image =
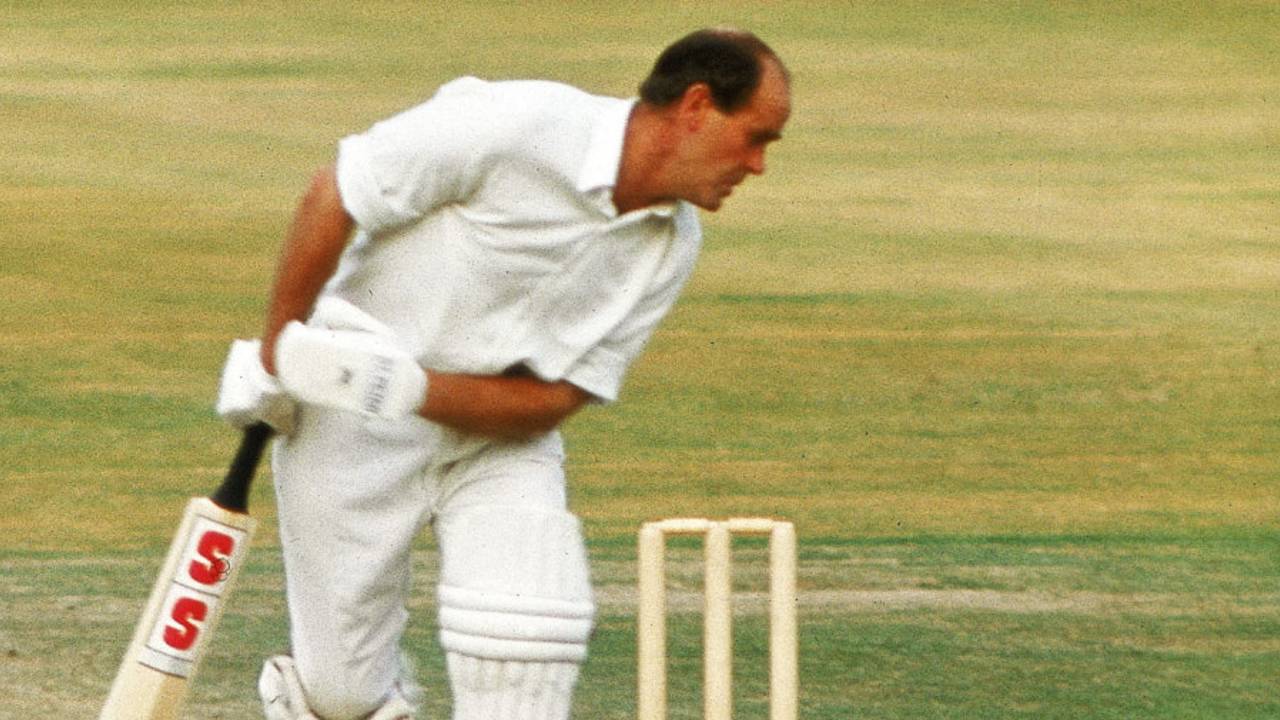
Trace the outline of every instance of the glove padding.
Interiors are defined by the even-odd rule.
[[[260,340],[234,340],[231,345],[222,374],[216,408],[218,415],[232,426],[242,429],[264,420],[279,434],[289,435],[294,427],[296,404],[276,379],[269,374],[262,365],[260,357]]]
[[[416,413],[427,395],[427,374],[411,355],[383,334],[368,331],[311,327],[295,321],[288,324],[281,333],[276,343],[276,369],[280,381],[287,392],[300,401],[387,419],[402,418]]]

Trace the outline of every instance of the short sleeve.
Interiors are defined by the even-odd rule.
[[[368,131],[344,138],[339,144],[336,168],[339,191],[346,210],[362,229],[372,233],[416,221],[436,208],[465,199],[480,180],[489,159],[502,151],[503,144],[513,131],[503,120],[511,115],[498,109],[487,82],[468,76],[443,86],[430,100],[372,126]]]

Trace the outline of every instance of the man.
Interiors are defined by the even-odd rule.
[[[694,32],[662,52],[637,101],[603,98],[548,81],[488,82],[466,77],[443,86],[431,100],[340,142],[336,163],[316,174],[298,209],[282,252],[262,341],[254,353],[232,351],[219,409],[237,425],[266,417],[282,432],[273,459],[290,620],[291,655],[269,659],[259,680],[266,714],[273,719],[412,718],[418,695],[398,649],[406,622],[411,543],[423,526],[431,524],[440,547],[439,622],[456,720],[558,720],[566,717],[594,615],[581,529],[566,503],[560,423],[587,403],[615,401],[625,371],[671,306],[691,271],[701,241],[696,206],[713,212],[745,177],[764,173],[766,148],[780,136],[790,111],[788,73],[774,52],[748,32],[719,29]]]

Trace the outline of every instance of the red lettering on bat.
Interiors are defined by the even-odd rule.
[[[170,618],[178,627],[170,626],[166,627],[163,636],[164,642],[172,648],[182,651],[189,650],[199,637],[200,629],[195,623],[202,622],[207,615],[208,607],[203,601],[193,598],[186,597],[176,600],[170,613]]]
[[[200,538],[196,548],[197,557],[189,564],[188,573],[193,580],[204,585],[214,585],[226,578],[230,568],[227,558],[235,550],[235,539],[221,532],[210,530]]]

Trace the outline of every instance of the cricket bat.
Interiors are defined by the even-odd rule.
[[[178,718],[193,676],[220,617],[228,594],[244,564],[256,522],[247,513],[248,491],[261,456],[272,431],[268,425],[261,423],[248,427],[223,482],[211,496],[191,498],[98,720],[174,720]]]

